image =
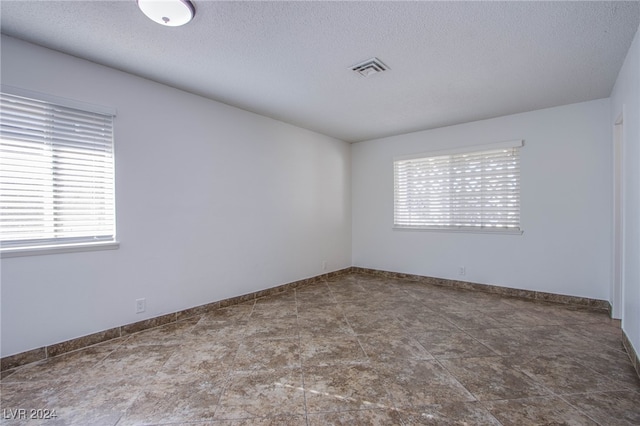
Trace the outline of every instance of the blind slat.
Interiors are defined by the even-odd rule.
[[[84,242],[93,242],[98,240],[113,241],[115,237],[115,210],[113,142],[113,115],[81,110],[6,93],[0,93],[0,237],[3,247],[22,247]]]
[[[394,224],[398,227],[407,227],[463,230],[483,228],[492,229],[520,229],[520,162],[519,147],[511,147],[475,152],[457,153],[428,157],[394,161]]]

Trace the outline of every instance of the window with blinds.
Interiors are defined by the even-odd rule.
[[[395,228],[477,231],[520,232],[520,149],[523,145],[522,141],[514,141],[486,146],[473,151],[453,151],[445,154],[441,153],[404,158],[394,161],[394,224]]]
[[[0,97],[0,243],[3,250],[22,248],[52,247],[85,243],[115,242],[114,152],[113,147],[113,113],[95,112],[5,92],[4,87]]]

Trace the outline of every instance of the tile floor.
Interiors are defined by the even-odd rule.
[[[151,425],[162,424],[225,425],[422,425],[531,425],[640,425],[640,381],[621,345],[621,330],[606,315],[569,307],[362,275],[353,274],[150,330],[6,372],[1,381],[2,424],[91,425]],[[55,420],[20,420],[20,409],[57,410]]]

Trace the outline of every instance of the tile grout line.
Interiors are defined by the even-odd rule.
[[[145,385],[141,386],[134,398],[131,399],[131,401],[127,407],[123,409],[119,418],[114,425],[115,426],[126,419],[127,413],[144,392],[151,384],[147,383]],[[164,367],[171,359],[175,355],[176,351],[183,347],[184,339],[184,334],[182,337],[182,342],[177,345],[177,347],[169,357],[159,366],[157,371],[150,377],[151,379],[156,378]],[[124,340],[120,343],[101,360],[97,365],[105,360],[114,353],[135,335],[142,332],[147,331],[146,329],[141,331],[124,337]],[[188,331],[190,333],[195,326],[202,320],[203,316],[201,315],[195,323],[191,325]],[[165,326],[173,323],[169,323],[164,325],[160,325],[156,327],[151,328],[151,330]],[[186,319],[174,322],[176,323],[187,320]],[[161,426],[162,424],[156,424]]]
[[[568,405],[584,416],[592,421],[596,424],[600,426],[602,426],[602,424],[595,419],[593,418],[586,412],[582,409],[574,405],[567,399],[562,395],[558,395],[558,397]]]
[[[323,282],[328,288],[335,303],[336,299],[328,284],[328,279],[344,275],[355,275],[362,274],[372,276],[379,276],[382,278],[389,278],[412,282],[448,287],[446,284],[429,282],[434,281],[457,283],[459,282],[451,280],[435,279],[413,275],[374,270],[352,266],[344,269],[297,281],[272,288],[233,298],[211,303],[165,315],[164,317],[169,317],[173,314],[173,319],[167,323],[172,323],[181,321],[178,316],[182,313],[203,309],[207,310],[209,305],[213,311],[222,307],[231,306],[243,303],[249,300],[253,300],[252,312],[256,300],[260,297],[278,294],[284,292],[290,288],[295,291],[295,288],[318,282]],[[43,347],[44,357],[22,363],[18,362],[17,365],[7,368],[2,369],[2,371],[8,371],[19,367],[51,358],[49,352],[49,348],[54,346],[76,341],[92,336],[98,335],[109,331],[108,330],[100,332],[56,344]],[[166,324],[160,324],[147,328],[143,328],[132,333],[124,334],[126,328],[130,327],[143,323],[147,323],[155,319],[163,317],[161,316],[139,322],[117,327],[110,330],[116,330],[118,337],[128,336],[147,329],[159,327]],[[512,295],[508,293],[505,294],[493,291],[495,286],[488,286],[484,293],[513,297],[526,300],[537,301],[550,301],[534,297],[525,297],[521,295]],[[640,377],[640,367],[638,357],[632,355],[633,349],[631,345],[631,352],[623,339],[622,346],[629,356],[638,376]],[[477,284],[468,289],[463,286],[451,285],[451,288],[483,292],[479,286],[484,286],[481,284]],[[446,318],[443,318],[448,322],[490,350],[495,351],[484,343],[470,335],[467,331],[462,329],[450,321]],[[114,338],[108,338],[108,339],[88,345],[75,348],[69,351],[63,351],[55,356],[78,350],[111,340]],[[577,300],[587,300],[587,304],[587,305],[578,303],[577,306],[585,308],[589,310],[593,310],[593,306],[588,305],[590,303],[599,301],[583,298],[574,298]],[[1,358],[3,368],[5,363],[11,364],[6,358],[20,357],[21,355],[40,350],[35,348],[33,350],[3,358]],[[554,303],[566,306],[572,304],[564,302],[550,300]],[[358,337],[358,343],[368,359],[368,357]],[[572,300],[569,295],[569,299],[565,298],[564,300]],[[419,278],[426,278],[427,282]],[[509,291],[514,289],[505,288]],[[343,315],[349,325],[347,318]],[[533,292],[535,297],[537,292]],[[600,311],[602,309],[594,309]],[[623,338],[627,337],[625,334]]]
[[[561,400],[581,414],[593,421],[598,425],[602,424],[590,416],[582,409],[571,404],[566,398],[566,396],[576,395],[599,394],[617,392],[633,392],[633,390],[627,389],[614,389],[605,391],[585,392],[564,393],[555,391],[527,372],[516,366],[509,367],[523,374],[550,393],[549,394],[512,399],[490,400],[493,401],[513,401],[540,398],[557,398]],[[602,374],[588,367],[581,364],[573,358],[559,352],[558,356],[564,356],[577,363],[582,367],[588,369],[593,374],[603,377],[609,381],[614,382],[613,380]],[[542,354],[535,354],[534,358],[552,354]]]
[[[308,410],[307,403],[307,390],[305,381],[305,377],[303,365],[302,347],[302,337],[300,331],[300,319],[298,307],[298,300],[297,289],[294,289],[294,296],[296,311],[297,336],[298,344],[299,365],[300,369],[300,374],[302,382],[303,393],[304,415],[306,425],[309,426]]]
[[[136,322],[115,327],[75,338],[69,340],[48,345],[0,358],[0,371],[5,371],[54,357],[49,354],[49,349],[56,347],[61,348],[60,354],[56,352],[55,356],[109,341],[115,338],[127,336],[142,331],[190,318],[196,316],[200,313],[204,313],[231,306],[237,305],[266,296],[276,295],[297,288],[325,280],[330,277],[336,277],[352,273],[352,266],[343,269],[295,281],[270,288],[205,304],[179,311],[150,318]],[[100,340],[88,344],[80,344],[81,341],[95,338]],[[113,337],[104,337],[104,333],[118,333]],[[64,350],[64,345],[71,345],[73,349]],[[40,350],[43,356],[36,355]],[[128,328],[136,331],[127,332]],[[172,320],[164,321],[172,316]],[[184,318],[179,317],[186,314]]]
[[[474,397],[475,401],[479,402],[480,403],[482,402],[474,392],[473,392],[464,385],[453,372],[446,368],[446,366],[441,363],[438,359],[434,358],[434,361],[445,371],[464,389],[471,395]]]
[[[559,400],[565,401],[565,397],[573,395],[592,394],[598,394],[620,392],[631,392],[634,390],[622,389],[613,389],[606,391],[601,391],[593,390],[589,392],[565,393],[558,393],[552,392],[548,395],[531,396],[522,398],[519,399],[538,398],[543,398],[550,397],[548,398],[558,397]],[[451,373],[443,364],[446,360],[441,360],[438,358],[434,357],[427,351],[432,357],[435,362],[435,364],[451,375],[451,376],[461,387],[469,392],[477,402],[479,407],[485,407],[473,392],[472,392],[458,380],[456,376]],[[294,287],[293,292],[295,303],[296,322],[297,332],[297,339],[301,350],[302,349],[301,344],[303,335],[301,334],[302,326],[298,320],[301,318],[298,303],[297,291]],[[305,379],[304,374],[304,370],[302,367],[302,351],[300,351],[300,360],[299,364],[301,371],[303,390],[305,421],[309,425],[309,413],[307,408]],[[508,367],[523,374],[541,387],[545,391],[549,390],[546,386],[525,372],[520,370],[525,365],[530,365],[527,363],[519,366],[512,366]],[[338,303],[339,298],[335,295],[339,293],[334,293],[331,285],[327,287],[326,283],[317,282],[312,285],[314,286],[318,285],[318,288],[322,290],[328,290],[332,294],[333,304]],[[229,387],[231,383],[229,372],[223,388],[218,396],[218,401],[215,412],[219,409],[219,403],[222,399],[223,394]],[[258,299],[254,299],[249,303],[251,303],[249,312],[249,316],[252,316],[254,312],[260,312],[258,305]],[[137,333],[126,335],[123,341],[118,343],[116,349],[112,349],[106,356],[107,357],[119,347],[132,339]],[[453,324],[451,331],[455,332],[456,329],[467,335],[469,335],[467,331],[461,328],[451,321],[446,322]],[[190,331],[201,322],[204,316],[200,316],[194,324],[188,324]],[[344,310],[341,310],[341,315],[353,331],[353,328],[344,314]],[[515,357],[515,355],[497,355],[497,357],[505,359],[511,357]],[[411,309],[416,309],[418,313],[420,309],[420,304],[415,305],[411,304]],[[390,395],[391,406],[396,407],[395,399]],[[361,344],[359,336],[358,339],[361,348],[367,357],[368,359],[368,355]],[[372,408],[363,408],[359,410],[347,410],[350,411],[359,411],[372,410]],[[242,334],[240,334],[241,339],[248,334],[246,330],[243,330]],[[124,414],[116,423],[120,424],[124,415],[126,422],[126,415]],[[561,354],[568,358],[573,359],[571,354]],[[540,354],[534,354],[534,358],[540,356],[547,355],[542,353]],[[364,290],[363,297],[366,297],[367,292],[365,288],[360,289]],[[469,358],[474,358],[474,356],[463,356],[462,359]],[[493,357],[490,355],[481,355],[480,358],[487,357]],[[236,351],[234,359],[238,357],[239,351]],[[171,325],[173,323],[169,323],[170,329],[176,331]],[[506,401],[508,401],[509,395],[504,395]],[[167,423],[159,422],[162,424],[176,424],[172,422]],[[492,413],[487,410],[488,414],[495,418]],[[581,414],[586,415],[582,410],[578,410]],[[446,320],[447,320],[446,316],[438,314]],[[246,313],[243,305],[241,311]],[[493,399],[489,399],[486,401],[496,401]],[[215,420],[215,413],[214,415],[214,423],[219,420]],[[570,391],[575,388],[565,389]],[[346,410],[337,410],[341,412]],[[161,328],[159,326],[153,328]],[[560,346],[564,348],[564,344]],[[601,373],[598,375],[602,375],[605,373]],[[326,411],[330,413],[334,411]],[[205,419],[200,421],[205,422]],[[555,325],[552,327],[559,327]],[[473,336],[470,337],[475,340]],[[599,389],[595,387],[592,389]],[[419,314],[418,316],[423,319]],[[398,287],[402,289],[402,286]],[[179,328],[183,330],[183,327]],[[127,413],[125,409],[124,413]],[[290,413],[286,414],[290,416]],[[576,361],[576,363],[581,364]],[[586,368],[590,370],[587,366]],[[574,408],[571,404],[569,404]],[[199,425],[200,420],[198,422]]]
[[[217,422],[216,416],[221,405],[222,398],[230,386],[233,378],[238,370],[235,370],[235,362],[239,352],[240,346],[245,339],[246,328],[241,335],[241,341],[238,345],[233,358],[230,363],[224,382],[216,403],[216,407],[213,413],[213,422]],[[248,316],[250,318],[255,308],[256,303],[256,299],[254,299]],[[219,421],[229,420],[228,419],[224,419]],[[224,308],[230,307],[229,305]]]
[[[460,332],[469,337],[476,342],[491,352],[493,352],[496,356],[500,356],[497,351],[492,348],[473,336],[464,329],[456,324],[440,313],[434,312],[437,317],[441,318],[451,325]],[[421,342],[414,338],[419,345],[429,354],[436,360],[436,356],[431,353]],[[408,294],[415,299],[421,301],[418,297],[412,294],[406,290],[403,291]]]
[[[360,339],[360,336],[356,333],[345,314],[343,309],[340,309],[340,314],[345,322],[353,333],[352,336],[356,338],[358,345],[362,351],[366,359],[366,363],[371,364],[371,360]],[[330,287],[328,289],[335,303],[339,306],[340,304],[334,294]]]

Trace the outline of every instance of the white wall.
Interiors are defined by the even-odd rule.
[[[3,259],[1,263],[2,357],[152,317],[351,266],[350,147],[346,143],[215,102],[109,68],[10,38],[2,36],[2,83],[62,97],[117,108],[118,114],[115,122],[117,229],[120,250]],[[147,313],[136,315],[134,299],[144,297],[147,301]],[[323,259],[329,264],[326,271],[321,268]]]
[[[611,163],[609,109],[609,99],[604,99],[431,130],[352,144],[352,192],[353,262],[356,266],[445,278],[599,299],[608,299],[610,281]],[[521,222],[524,235],[501,235],[393,230],[393,157],[455,147],[485,144],[522,138],[525,144],[521,152]],[[457,275],[457,266],[466,266],[466,276]]]
[[[633,345],[637,353],[640,353],[640,28],[630,48],[611,95],[611,107],[610,126],[612,127],[618,117],[623,113],[623,182],[623,233],[624,237],[623,258],[623,283],[622,302],[623,308],[622,327]]]

